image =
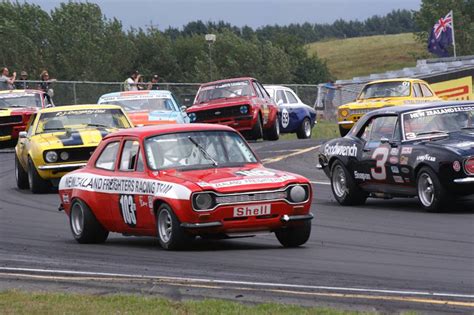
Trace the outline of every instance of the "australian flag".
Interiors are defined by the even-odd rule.
[[[448,46],[453,44],[453,24],[452,11],[450,11],[444,18],[440,18],[434,26],[431,32],[429,39],[428,46],[428,50],[432,53],[440,57],[448,57],[449,55]]]

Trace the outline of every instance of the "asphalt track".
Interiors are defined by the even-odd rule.
[[[332,305],[352,309],[375,309],[389,312],[412,309],[433,313],[474,313],[474,200],[468,199],[457,203],[455,212],[434,214],[426,213],[419,208],[416,199],[369,200],[366,205],[358,207],[341,207],[334,201],[325,175],[315,169],[315,148],[319,143],[314,140],[297,140],[293,141],[261,142],[251,144],[266,166],[303,174],[313,182],[314,194],[312,209],[315,216],[311,238],[304,247],[292,249],[282,249],[273,234],[261,235],[251,238],[216,241],[196,240],[186,251],[172,252],[162,250],[153,238],[126,237],[112,233],[104,245],[79,245],[72,239],[66,214],[57,211],[58,199],[56,194],[36,195],[16,189],[14,177],[14,153],[0,153],[0,289],[17,288],[29,290],[60,290],[99,293],[132,292],[164,295],[175,299],[211,297],[232,299],[250,302],[272,301],[305,305]]]

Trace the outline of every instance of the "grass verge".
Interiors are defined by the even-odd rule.
[[[416,41],[413,34],[409,33],[389,35],[382,35],[331,40],[312,43],[307,45],[309,54],[314,54],[326,61],[331,74],[338,79],[350,79],[355,76],[361,76],[393,70],[399,70],[405,67],[411,67],[416,65],[416,59],[429,57],[424,44]]]
[[[329,139],[340,137],[338,126],[336,122],[322,121],[318,121],[313,128],[312,139],[320,139],[324,140]],[[296,133],[290,133],[288,134],[281,134],[280,139],[284,140],[288,140],[297,139]]]
[[[130,295],[110,295],[100,296],[68,293],[30,293],[14,290],[0,292],[0,313],[5,314],[187,314],[201,314],[205,315],[220,314],[321,314],[329,315],[350,314],[362,314],[364,313],[344,311],[326,308],[304,308],[299,306],[271,303],[255,305],[246,305],[241,303],[218,300],[186,301],[182,302],[172,301],[161,298]]]

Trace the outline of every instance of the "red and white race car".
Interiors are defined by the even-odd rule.
[[[264,168],[241,135],[229,126],[198,124],[143,127],[119,131],[105,137],[93,154],[85,168],[71,172],[61,179],[59,187],[61,206],[69,216],[72,234],[79,243],[97,243],[106,241],[109,231],[132,235],[157,236],[162,247],[166,249],[175,249],[185,245],[196,236],[222,238],[236,236],[253,235],[257,232],[275,232],[277,238],[283,246],[292,247],[304,244],[310,236],[312,215],[310,211],[312,191],[309,181],[300,175]]]

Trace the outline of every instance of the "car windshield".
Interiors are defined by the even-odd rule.
[[[423,110],[419,110],[403,114],[403,130],[405,139],[410,140],[420,138],[442,136],[452,132],[469,130],[471,133],[474,129],[474,104],[462,105],[427,109]]]
[[[24,94],[16,95],[9,94],[5,95],[0,95],[0,108],[19,107],[37,107],[41,108],[42,104],[40,94]]]
[[[402,81],[398,82],[387,82],[370,84],[365,86],[360,95],[358,99],[382,98],[389,97],[405,97],[410,95],[410,82],[406,81]]]
[[[121,106],[124,110],[129,111],[136,111],[140,110],[153,111],[177,111],[177,106],[171,98],[140,98],[138,99],[129,98],[125,99],[121,99],[102,101],[98,102],[101,104],[108,104],[117,105]]]
[[[225,82],[217,84],[204,86],[200,89],[197,97],[195,103],[202,103],[218,99],[231,98],[245,96],[252,96],[252,91],[249,80],[245,80],[243,81],[239,81]]]
[[[36,131],[36,133],[43,133],[61,131],[72,129],[91,128],[127,128],[131,127],[126,117],[120,109],[82,109],[78,110],[69,110],[49,112],[41,114]]]
[[[167,169],[173,168],[182,170],[189,169],[209,168],[219,166],[226,167],[243,165],[249,163],[256,163],[257,159],[241,136],[235,132],[225,131],[195,131],[162,135],[156,136],[146,139],[145,144],[146,157],[149,167],[154,170]]]

